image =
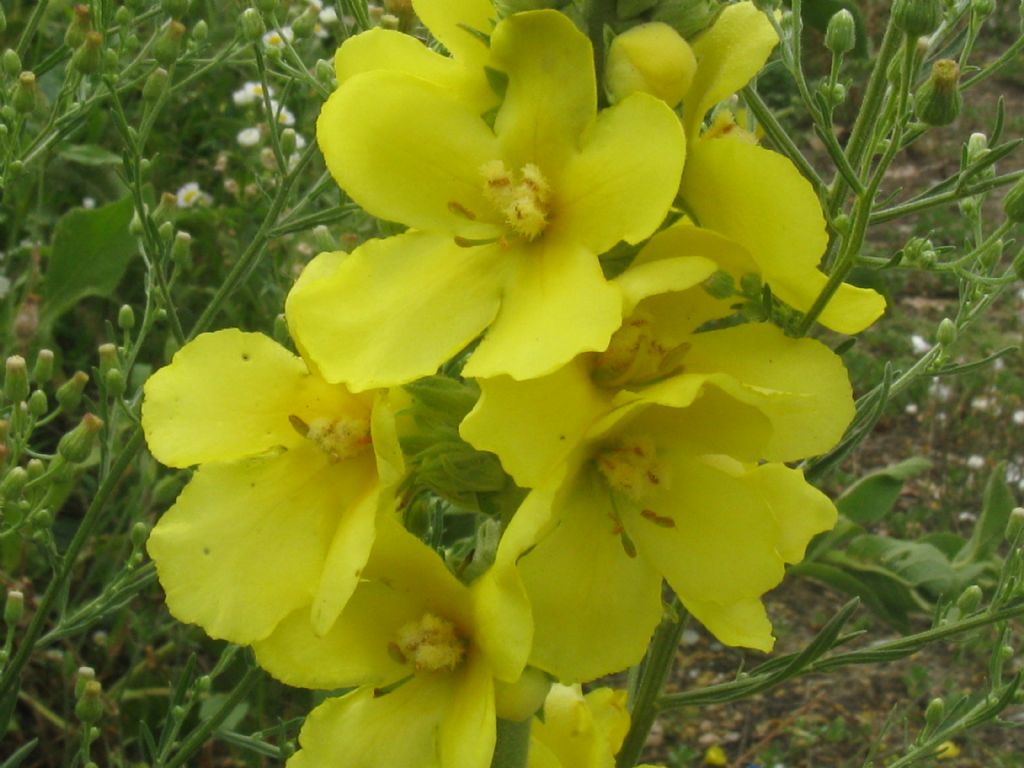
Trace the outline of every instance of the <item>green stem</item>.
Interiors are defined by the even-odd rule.
[[[616,768],[632,768],[638,759],[659,711],[657,704],[666,680],[671,671],[679,641],[688,616],[676,600],[672,611],[665,616],[656,631],[646,656],[630,714],[630,727],[616,760]]]
[[[498,719],[497,724],[497,738],[491,768],[526,768],[528,756],[532,718],[521,721]]]

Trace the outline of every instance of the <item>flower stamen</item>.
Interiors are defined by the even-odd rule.
[[[418,620],[407,623],[398,630],[393,648],[389,646],[389,650],[395,658],[401,658],[411,664],[418,671],[434,671],[443,670],[452,671],[459,666],[465,656],[466,648],[465,642],[458,634],[454,624],[427,612]]]

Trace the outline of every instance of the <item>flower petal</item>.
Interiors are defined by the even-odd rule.
[[[684,103],[684,120],[687,136],[695,138],[706,113],[714,105],[741,89],[761,70],[778,41],[775,31],[767,17],[749,1],[726,6],[713,25],[702,34],[693,45],[693,51],[697,59],[697,71]]]
[[[662,614],[660,576],[643,557],[628,557],[610,516],[612,512],[608,488],[589,471],[583,471],[566,493],[557,512],[560,524],[520,561],[520,571],[534,609],[535,635],[531,663],[565,682],[584,681],[618,671],[639,661]]]
[[[296,284],[285,303],[290,327],[298,342],[328,380],[345,381],[356,391],[400,384],[434,373],[440,364],[456,354],[489,324],[498,311],[502,281],[501,252],[497,246],[464,248],[442,235],[413,232],[382,240],[368,241],[341,262],[331,276]]]
[[[453,768],[489,768],[494,752],[496,737],[496,722],[494,688],[494,680],[488,665],[479,653],[470,653],[455,675],[456,680],[445,716],[440,725],[438,737],[442,765]]]
[[[772,421],[772,436],[761,458],[771,461],[791,461],[821,453],[830,449],[839,441],[855,412],[848,375],[841,358],[815,339],[791,339],[771,324],[748,324],[691,336],[684,363],[689,373],[726,374],[752,392],[765,395],[753,404]]]
[[[588,429],[610,406],[610,399],[592,383],[586,363],[578,359],[546,376],[519,382],[505,376],[479,380],[481,395],[476,405],[460,425],[460,435],[476,448],[497,454],[504,468],[522,488],[534,488],[541,484],[552,468],[563,462],[579,443]]]
[[[419,768],[447,768],[438,750],[438,730],[445,718],[456,681],[450,675],[414,677],[396,689],[378,696],[372,687],[364,686],[342,697],[328,699],[309,714],[299,736],[301,749],[287,762],[287,768],[322,768],[326,766],[345,766],[349,768],[379,768],[383,766],[415,766]]]
[[[803,559],[807,545],[814,536],[833,527],[837,519],[836,508],[828,497],[805,480],[802,472],[779,464],[762,464],[752,471],[747,478],[752,487],[757,487],[760,494],[770,508],[779,526],[780,537],[777,543],[777,551],[787,563],[796,563]]]
[[[633,265],[613,280],[624,294],[624,314],[628,316],[642,300],[663,293],[683,291],[696,286],[715,272],[717,267],[714,261],[698,256],[681,256],[679,257],[653,260]],[[685,303],[677,295],[676,302]]]
[[[595,116],[597,101],[592,48],[589,41],[564,14],[552,10],[512,14],[497,25],[491,39],[491,66],[508,75],[508,86],[494,125],[503,149],[503,158],[510,167],[519,168],[528,163],[535,163],[550,180],[557,179],[560,169],[575,149],[584,129]]]
[[[786,157],[757,146],[726,138],[704,141],[691,149],[680,191],[701,226],[714,230],[735,241],[749,252],[765,280],[780,299],[803,312],[809,310],[826,279],[816,267],[829,242],[819,201],[811,186]],[[871,290],[845,286],[835,296],[820,317],[821,324],[844,333],[855,333],[870,325],[885,309],[884,297]]]
[[[566,237],[583,243],[595,253],[603,253],[621,240],[636,243],[651,235],[663,221],[678,190],[685,156],[685,138],[676,116],[663,101],[646,94],[634,94],[613,107],[603,110],[582,136],[579,151],[572,154],[560,178],[553,183],[556,194],[551,232],[563,232]]]
[[[210,461],[229,461],[258,454],[275,447],[296,445],[304,441],[289,421],[290,414],[306,419],[352,407],[351,395],[310,375],[303,361],[265,335],[230,329],[199,335],[175,354],[171,364],[157,371],[145,384],[142,420],[150,450],[160,462],[177,468]]]
[[[156,566],[171,612],[181,621],[199,624],[211,636],[245,645],[268,635],[277,623],[296,608],[309,604],[316,590],[326,554],[340,515],[345,514],[354,489],[365,488],[367,471],[372,472],[372,457],[331,464],[320,450],[310,444],[291,451],[225,464],[207,464],[199,468],[176,502],[153,529],[146,547]]]
[[[383,69],[402,72],[452,90],[480,114],[497,104],[498,98],[487,82],[481,62],[487,53],[485,43],[474,38],[473,52],[478,51],[481,63],[474,67],[433,51],[413,36],[393,30],[378,28],[366,31],[346,40],[335,54],[335,70],[338,83],[342,83],[361,73]]]
[[[413,0],[413,8],[424,25],[449,51],[467,67],[476,66],[482,69],[488,54],[487,45],[480,37],[469,30],[486,35],[491,33],[495,11],[493,5],[487,0]]]
[[[450,90],[402,72],[377,70],[354,76],[338,87],[325,103],[317,123],[317,137],[327,165],[336,181],[357,203],[374,216],[413,227],[477,238],[496,236],[496,229],[485,222],[452,212],[455,204],[482,218],[492,209],[484,197],[481,166],[500,156],[496,138],[477,112]]]
[[[582,352],[604,349],[622,320],[622,298],[619,289],[605,279],[598,260],[593,253],[575,243],[544,237],[518,252],[506,283],[500,311],[483,339],[464,368],[464,376],[486,378],[506,374],[515,379],[527,379],[547,375]]]

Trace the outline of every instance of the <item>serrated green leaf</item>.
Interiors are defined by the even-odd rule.
[[[133,213],[132,199],[126,197],[120,201],[91,210],[75,209],[64,215],[57,224],[50,256],[45,273],[40,316],[40,323],[45,328],[81,299],[88,296],[111,297],[137,251],[136,241],[128,229]]]
[[[931,465],[928,460],[918,457],[913,457],[902,462],[871,473],[860,479],[847,489],[837,501],[836,506],[841,513],[853,521],[863,524],[877,522],[890,512],[898,499],[906,480],[927,470]]]

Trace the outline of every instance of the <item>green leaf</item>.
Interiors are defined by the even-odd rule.
[[[932,465],[925,458],[913,457],[902,462],[871,473],[858,480],[843,493],[836,503],[838,510],[844,515],[857,523],[866,524],[876,522],[886,516],[892,509],[900,495],[904,484],[908,479],[925,471]]]
[[[975,561],[990,557],[1003,539],[1009,516],[1015,504],[1011,489],[1006,481],[1006,461],[999,463],[993,470],[989,477],[984,490],[982,510],[971,536],[956,558],[956,564]]]
[[[88,166],[121,165],[122,161],[121,156],[99,146],[91,144],[70,145],[59,151],[58,156],[67,161]]]
[[[908,587],[921,590],[927,597],[936,598],[956,588],[958,579],[951,563],[939,549],[931,544],[890,538],[882,535],[866,534],[851,541],[847,549],[848,565],[866,572],[879,573],[898,579]]]
[[[618,0],[616,7],[616,14],[621,20],[630,19],[643,13],[649,10],[658,4],[658,0]]]
[[[126,197],[120,201],[91,210],[75,209],[64,215],[57,224],[48,265],[46,269],[40,320],[42,326],[47,327],[72,306],[86,296],[111,296],[122,278],[130,261],[137,251],[137,244],[128,229],[133,213],[132,199]]]
[[[902,631],[909,631],[908,613],[918,607],[907,588],[895,581],[873,574],[855,574],[839,566],[819,562],[798,564],[789,568],[788,573],[812,578],[825,583],[847,594],[859,597],[869,609],[888,623]]]

